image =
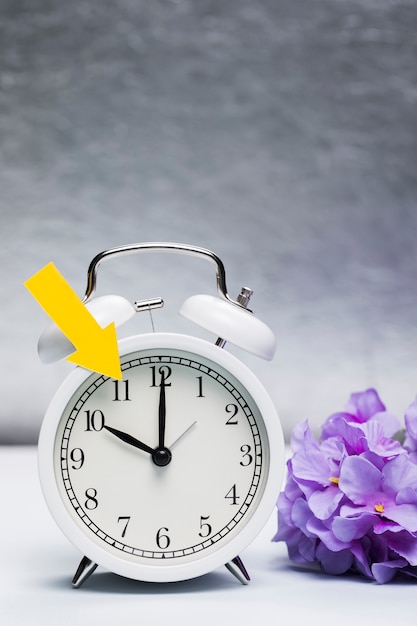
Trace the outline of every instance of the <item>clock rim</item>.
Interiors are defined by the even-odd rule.
[[[269,449],[269,464],[261,498],[249,518],[236,535],[207,556],[202,550],[201,558],[186,563],[161,565],[138,563],[125,560],[118,555],[109,552],[92,540],[70,515],[60,494],[55,474],[54,459],[54,450],[57,428],[69,400],[77,390],[94,372],[78,367],[71,371],[55,393],[48,407],[41,427],[38,444],[38,468],[41,486],[46,503],[55,521],[68,540],[93,562],[117,574],[133,579],[148,582],[171,582],[190,579],[203,575],[232,560],[246,548],[265,525],[272,513],[282,486],[285,467],[285,447],[283,433],[276,408],[266,389],[254,373],[234,355],[203,339],[187,335],[174,333],[148,333],[128,337],[118,341],[120,357],[135,351],[160,348],[184,350],[209,359],[217,363],[236,378],[252,397],[259,410],[265,425]]]

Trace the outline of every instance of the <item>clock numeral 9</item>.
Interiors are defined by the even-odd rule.
[[[73,462],[72,469],[77,470],[81,469],[84,463],[85,458],[83,450],[80,448],[75,448],[71,450],[70,457],[71,461]]]
[[[103,412],[100,410],[89,411],[91,410],[85,410],[86,418],[86,427],[85,431],[93,431],[98,432],[102,430],[104,426],[105,420]]]
[[[164,550],[168,548],[170,544],[170,539],[167,533],[169,529],[166,527],[161,527],[158,531],[156,535],[156,541],[157,545],[160,549]]]
[[[85,504],[85,508],[89,510],[93,510],[97,508],[98,506],[97,494],[97,490],[94,488],[88,488],[85,492],[86,501]]]

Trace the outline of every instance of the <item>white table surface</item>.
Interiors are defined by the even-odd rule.
[[[276,529],[275,513],[265,528],[242,556],[252,579],[249,585],[243,586],[223,568],[192,581],[166,584],[143,583],[116,576],[98,568],[79,590],[71,588],[71,579],[81,555],[68,542],[54,523],[44,502],[38,480],[35,447],[0,447],[1,506],[0,515],[0,623],[9,626],[36,625],[49,626],[92,624],[96,625],[155,624],[209,625],[231,623],[235,625],[285,624],[384,625],[417,625],[417,583],[412,579],[380,586],[355,576],[330,577],[293,564],[288,560],[285,546],[269,541]]]

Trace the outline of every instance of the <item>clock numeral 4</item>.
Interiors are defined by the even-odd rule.
[[[231,505],[237,505],[240,498],[237,494],[236,484],[234,484],[225,496],[225,499],[229,499]]]

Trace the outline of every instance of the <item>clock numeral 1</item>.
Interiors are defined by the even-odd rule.
[[[88,410],[85,410],[86,418],[86,427],[85,431],[93,431],[100,432],[104,427],[104,413],[100,410],[96,410],[92,411]]]
[[[231,500],[230,504],[233,505],[237,505],[240,498],[241,497],[237,495],[236,484],[234,484],[230,490],[229,490],[225,496],[225,499],[227,499]]]
[[[206,521],[211,517],[209,516],[201,516],[200,519],[200,532],[198,533],[200,537],[205,538],[209,536],[212,532],[212,526]]]
[[[164,365],[160,366],[156,371],[156,365],[150,366],[152,374],[152,378],[151,387],[159,387],[161,383],[157,383],[157,371],[160,375],[161,379],[161,382],[163,378],[164,386],[171,386],[171,383],[167,380],[171,377],[172,371],[170,366]]]
[[[123,523],[122,534],[121,532],[121,537],[125,537],[127,528],[131,518],[130,516],[122,516],[118,517],[118,523],[122,522]]]
[[[203,393],[203,387],[202,383],[203,379],[202,375],[197,377],[198,383],[198,392],[197,397],[205,397]]]
[[[94,488],[88,488],[85,492],[86,501],[85,504],[85,508],[89,510],[93,510],[97,508],[98,504],[97,495],[97,490]]]
[[[120,381],[118,380],[113,380],[114,388],[114,396],[113,401],[130,401],[131,399],[129,396],[129,380]]]
[[[166,527],[161,527],[158,531],[156,535],[156,541],[157,545],[160,549],[164,550],[168,548],[170,544],[170,539],[167,533],[169,529]]]

